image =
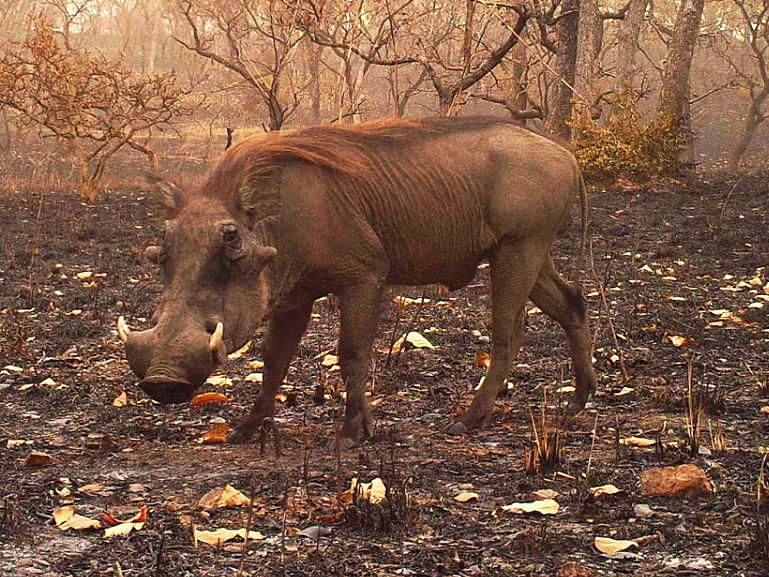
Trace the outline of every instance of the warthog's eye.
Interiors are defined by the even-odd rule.
[[[227,224],[222,227],[222,238],[226,257],[231,260],[235,260],[242,256],[242,242],[239,229],[236,224]]]

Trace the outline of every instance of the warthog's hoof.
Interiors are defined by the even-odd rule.
[[[245,443],[246,439],[242,433],[238,429],[234,429],[227,434],[226,442],[229,444],[240,444]]]
[[[585,408],[588,398],[588,397],[582,398],[575,396],[570,403],[567,408],[567,413],[571,416],[575,416],[581,413]]]
[[[360,445],[360,442],[355,439],[348,437],[342,437],[338,439],[333,439],[329,444],[329,450],[335,452],[338,450],[342,452],[349,450]]]
[[[456,421],[447,428],[446,432],[450,435],[458,436],[467,433],[468,429],[465,424],[461,421]]]

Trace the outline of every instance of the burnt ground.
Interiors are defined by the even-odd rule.
[[[482,373],[474,358],[488,347],[487,271],[481,269],[474,285],[446,296],[428,289],[429,303],[386,307],[377,348],[387,349],[394,335],[410,327],[426,336],[437,348],[405,350],[397,359],[375,356],[376,440],[338,456],[326,448],[337,427],[340,411],[338,374],[321,364],[324,353],[333,349],[336,330],[334,298],[321,301],[290,373],[276,418],[282,456],[276,456],[272,439],[240,446],[202,445],[197,439],[216,422],[236,423],[247,409],[255,386],[244,380],[259,352],[252,350],[222,368],[231,383],[205,387],[231,397],[229,405],[163,407],[149,403],[135,385],[113,326],[121,313],[137,328],[146,327],[160,290],[155,268],[141,259],[142,250],[158,238],[161,210],[139,192],[111,192],[92,208],[66,193],[0,195],[0,425],[0,574],[5,575],[281,575],[585,575],[766,575],[769,552],[756,523],[767,523],[767,506],[756,499],[769,418],[761,409],[768,404],[769,310],[769,185],[764,175],[683,185],[661,183],[648,190],[600,191],[591,194],[594,266],[583,281],[594,326],[600,389],[584,413],[569,423],[561,461],[549,471],[527,475],[523,454],[532,447],[530,407],[538,423],[545,397],[550,428],[558,427],[558,388],[568,377],[568,356],[560,327],[534,310],[528,315],[525,344],[511,377],[515,387],[498,402],[494,422],[484,430],[459,439],[442,432],[467,403]],[[716,492],[709,496],[643,496],[639,479],[647,468],[695,462],[708,474]],[[105,538],[102,530],[60,532],[51,521],[52,510],[72,502],[80,514],[97,519],[104,510],[125,518],[147,505],[146,526],[126,537]],[[390,507],[357,505],[341,512],[338,498],[355,476],[366,482],[379,475],[392,490]],[[532,499],[533,490],[556,489],[561,510],[554,516],[501,514],[498,506]],[[264,540],[192,547],[191,529],[242,528],[248,523]],[[204,492],[228,483],[252,497],[253,506],[201,511],[196,504]],[[621,558],[605,557],[592,546],[595,536],[630,539],[655,536]],[[568,277],[578,274],[577,223],[556,247],[557,262]],[[700,448],[694,457],[686,442],[687,399],[702,401]],[[610,500],[588,498],[588,487],[610,483],[628,492]],[[617,441],[630,435],[658,440],[651,448],[627,447]],[[24,466],[30,451],[47,452],[53,462],[39,467]],[[453,497],[464,490],[478,493],[479,499],[461,504]],[[391,296],[421,297],[422,289],[393,289]],[[322,525],[324,536],[309,538],[299,531]],[[316,386],[325,386],[326,403],[313,401]],[[112,406],[121,390],[134,405]],[[103,485],[94,494],[77,490],[91,484]],[[649,505],[654,515],[639,515],[638,504]],[[726,450],[714,441],[721,431]],[[622,363],[631,381],[623,382]]]

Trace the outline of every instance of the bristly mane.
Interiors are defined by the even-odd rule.
[[[318,166],[343,175],[365,179],[373,175],[377,169],[372,159],[372,153],[404,141],[412,142],[417,139],[449,133],[454,133],[480,129],[495,124],[509,124],[506,119],[483,117],[462,118],[388,119],[349,125],[331,125],[315,126],[293,132],[251,136],[237,144],[227,152],[209,177],[203,188],[206,194],[228,197],[248,181],[254,181],[268,176],[289,162],[299,161]]]

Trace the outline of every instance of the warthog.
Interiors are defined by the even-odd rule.
[[[371,412],[364,393],[377,321],[378,306],[385,285],[441,284],[455,290],[471,282],[482,259],[490,262],[493,301],[490,367],[468,410],[449,432],[460,433],[486,423],[521,343],[526,297],[565,328],[577,387],[571,409],[581,411],[595,385],[585,304],[579,290],[566,283],[556,271],[549,252],[556,235],[568,225],[573,198],[582,198],[583,231],[586,210],[584,186],[574,156],[553,142],[513,124],[495,119],[472,119],[388,120],[350,126],[316,127],[290,133],[247,138],[227,152],[199,188],[184,191],[167,181],[157,181],[168,211],[163,247],[150,247],[147,252],[162,265],[165,291],[150,330],[132,332],[121,316],[117,324],[131,368],[141,379],[139,386],[161,404],[187,401],[221,361],[249,340],[265,316],[270,320],[263,346],[264,379],[252,410],[229,437],[232,442],[248,438],[275,409],[275,396],[311,315],[314,300],[330,293],[337,295],[341,321],[338,354],[347,395],[341,445],[350,447],[372,433]]]

